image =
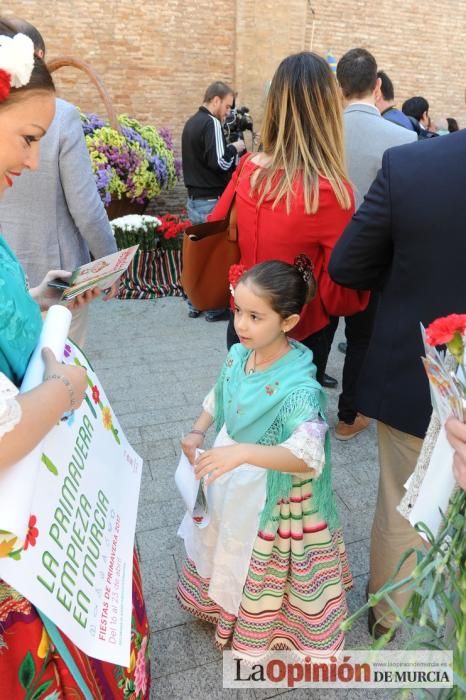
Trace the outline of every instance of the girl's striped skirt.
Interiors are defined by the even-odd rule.
[[[186,558],[177,588],[177,597],[183,608],[192,614],[215,625],[216,644],[222,649],[228,644],[243,657],[257,658],[272,650],[293,650],[315,656],[329,656],[344,645],[344,635],[339,628],[347,613],[345,590],[351,589],[352,581],[341,530],[336,530],[332,535],[313,504],[312,480],[301,481],[295,476],[291,498],[276,505],[270,525],[257,534],[240,605],[237,615],[226,612],[208,595],[209,579],[200,578],[193,561]]]

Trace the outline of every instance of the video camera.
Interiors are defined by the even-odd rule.
[[[244,106],[237,108],[233,105],[229,115],[226,119],[223,125],[223,128],[226,140],[228,144],[233,143],[243,138],[244,131],[250,130],[253,134],[253,121],[248,107]]]

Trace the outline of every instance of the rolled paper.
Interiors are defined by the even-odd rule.
[[[13,466],[0,471],[0,531],[11,533],[11,537],[2,533],[1,537],[10,541],[15,537],[16,543],[11,545],[13,550],[22,545],[27,533],[33,494],[40,464],[42,451],[40,443],[25,457]],[[30,360],[20,390],[21,394],[37,387],[43,381],[44,363],[41,356],[42,349],[47,346],[54,352],[55,356],[60,363],[63,359],[64,348],[68,334],[72,316],[71,312],[64,306],[54,305],[48,310],[39,340]],[[37,464],[35,469],[31,471],[31,464]]]
[[[72,315],[67,307],[59,305],[54,305],[48,310],[37,345],[32,355],[22,382],[20,390],[21,393],[34,389],[43,381],[44,365],[41,354],[44,347],[50,348],[54,354],[58,362],[62,362],[64,352],[64,348],[71,323]]]

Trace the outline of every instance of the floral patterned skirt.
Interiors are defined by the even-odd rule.
[[[192,614],[215,625],[215,641],[221,649],[231,642],[231,648],[245,657],[257,658],[272,650],[292,650],[316,656],[328,656],[344,646],[344,635],[339,626],[347,614],[345,591],[351,589],[352,582],[341,529],[332,535],[315,507],[311,490],[313,480],[295,481],[290,498],[276,505],[273,515],[274,524],[257,534],[237,616],[227,612],[209,596],[209,580],[200,576],[193,561],[186,558],[178,584],[177,597],[182,607]]]
[[[37,612],[29,602],[7,584],[0,580],[0,698],[7,700],[61,700],[82,698],[82,694],[65,664],[51,643]],[[94,700],[112,700],[120,698],[131,698],[135,700],[144,700],[149,698],[150,683],[149,630],[145,607],[138,558],[134,552],[133,581],[133,604],[130,667],[126,668],[91,658],[82,652],[62,633],[62,637]]]

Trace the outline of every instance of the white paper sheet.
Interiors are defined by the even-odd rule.
[[[424,522],[435,536],[438,532],[442,521],[440,510],[445,514],[455,485],[452,468],[453,458],[453,449],[448,442],[444,426],[442,426],[426,473],[417,498],[409,517],[409,521],[413,526],[420,522]]]
[[[178,466],[175,473],[175,482],[180,493],[186,505],[188,513],[193,519],[198,527],[204,527],[208,524],[209,520],[207,490],[202,480],[196,480],[194,472],[194,467],[182,451]],[[204,451],[196,449],[196,458]]]
[[[16,536],[19,542],[23,542],[27,532],[33,494],[40,462],[41,443],[31,453],[9,469],[0,471],[0,530],[4,530]],[[42,381],[44,370],[44,365],[41,355],[42,347],[49,347],[54,353],[58,361],[62,361],[64,349],[72,317],[71,312],[64,306],[54,305],[48,311],[37,346],[32,356],[20,389],[21,393],[31,390],[39,385]],[[34,469],[31,465],[38,465]]]

